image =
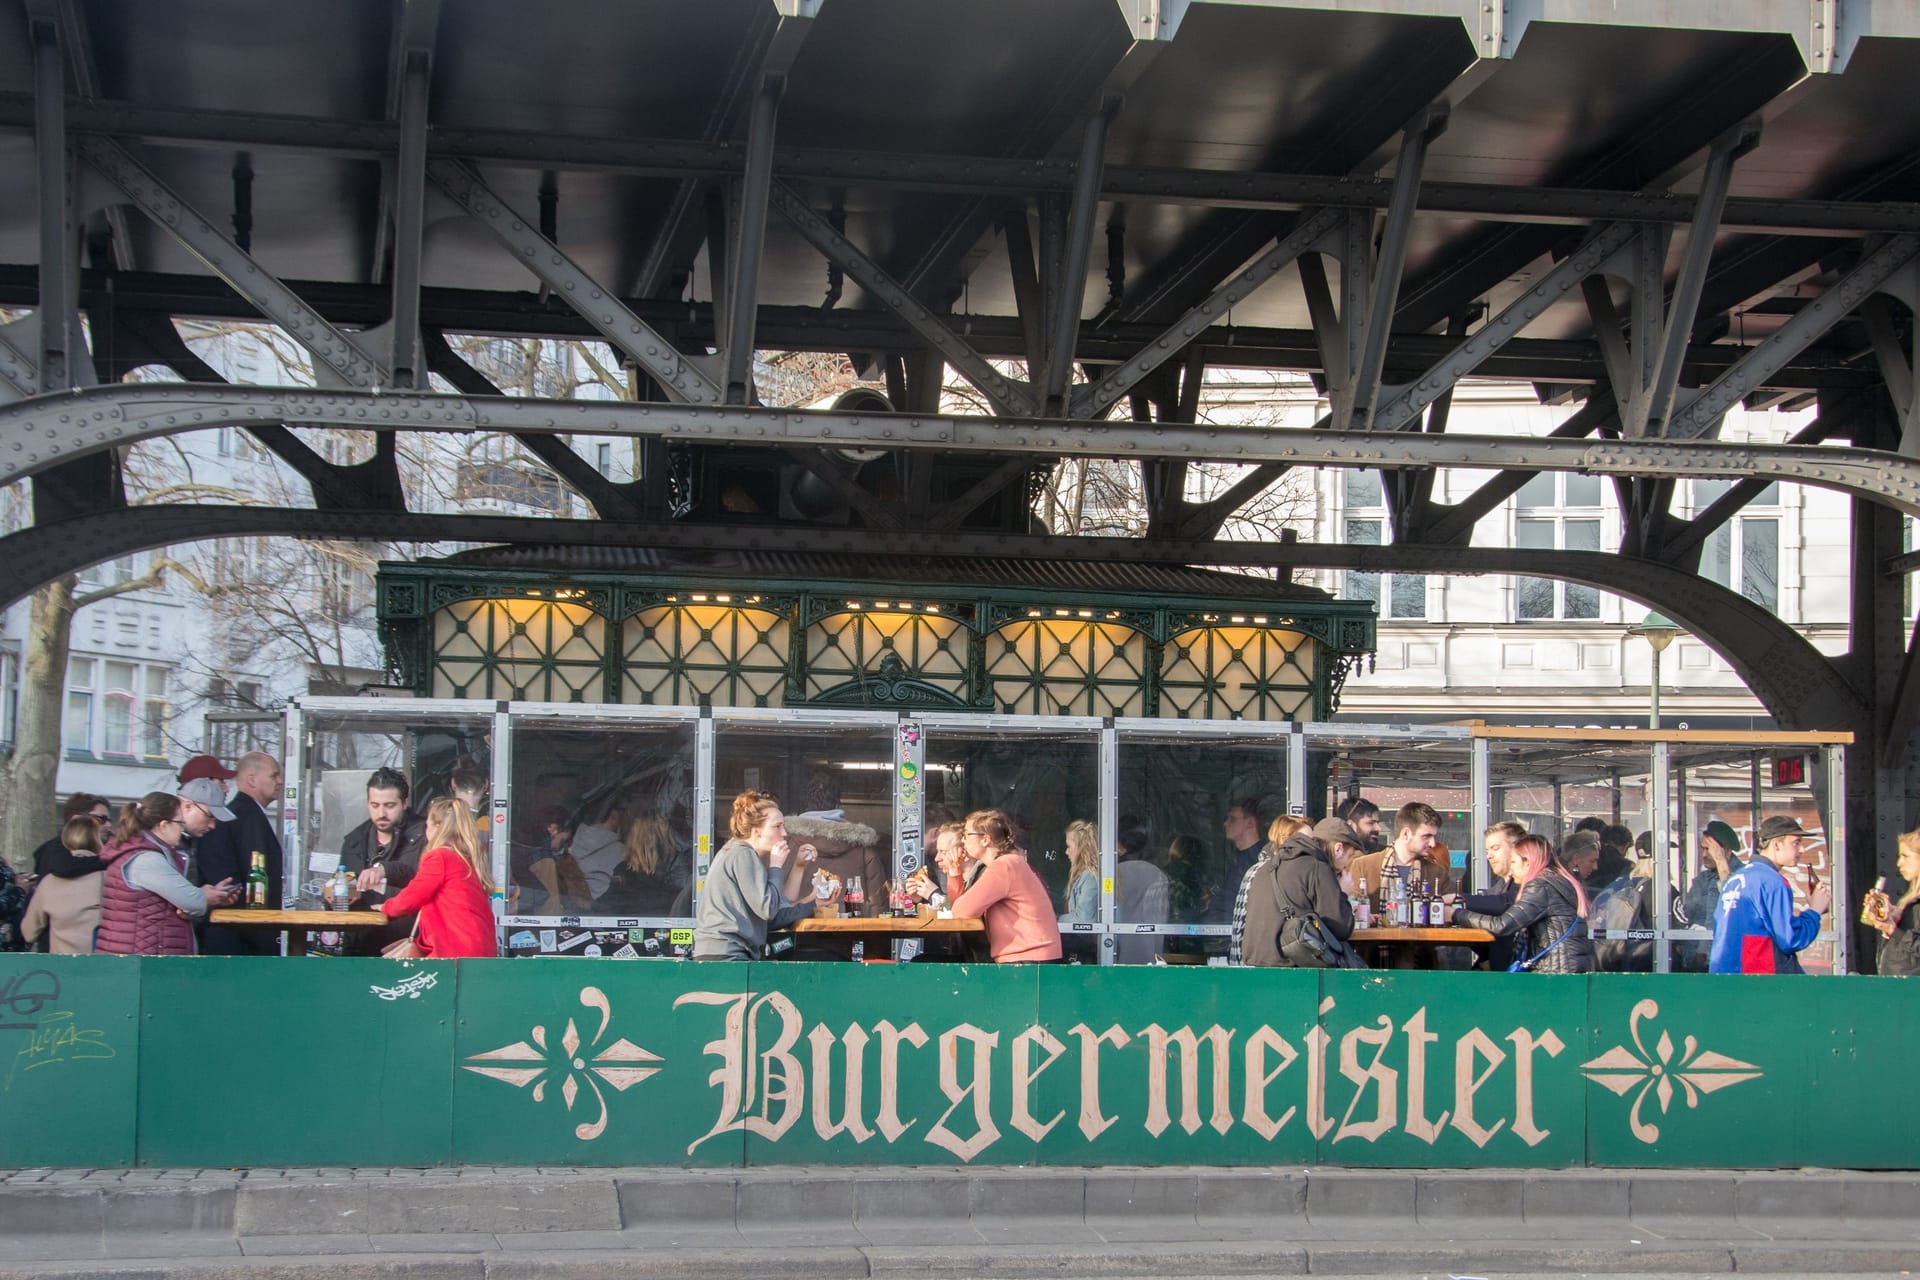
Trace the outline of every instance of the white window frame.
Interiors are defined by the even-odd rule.
[[[145,767],[169,760],[168,734],[172,721],[175,672],[171,664],[146,662],[120,655],[93,653],[70,655],[62,709],[62,749],[64,758]],[[126,703],[126,744],[108,743],[108,702]],[[126,687],[106,683],[109,665],[131,667],[132,675]],[[156,675],[164,692],[157,699],[148,692]],[[87,663],[85,680],[75,680],[76,664]],[[75,713],[84,716],[84,725],[74,724]]]
[[[1372,577],[1378,581],[1378,592],[1373,598],[1380,621],[1424,622],[1430,619],[1433,599],[1429,575],[1360,572],[1350,570],[1342,572],[1339,595],[1346,599],[1364,599],[1368,597],[1354,594],[1355,578]],[[1370,505],[1346,505],[1353,492],[1345,471],[1338,473],[1342,500],[1338,528],[1340,542],[1349,545],[1385,545],[1390,522],[1384,502],[1384,494],[1379,486],[1383,482],[1378,472],[1372,472],[1376,480],[1375,492],[1381,495],[1377,503]],[[1394,590],[1396,583],[1404,586],[1409,579],[1419,580],[1421,602],[1418,612],[1399,613],[1394,610]],[[1380,534],[1373,544],[1354,544],[1352,537],[1352,526],[1357,520],[1377,523]]]
[[[1705,539],[1701,549],[1700,574],[1781,616],[1785,591],[1786,524],[1787,508],[1782,486],[1776,480],[1774,501],[1750,503]],[[1746,556],[1750,522],[1770,522],[1774,533],[1774,579],[1772,600],[1766,600],[1748,591],[1746,579]],[[1687,482],[1691,514],[1697,515],[1726,491],[1725,482],[1695,479]],[[1717,543],[1726,547],[1727,574],[1724,581],[1707,573]],[[1715,485],[1718,491],[1701,492],[1701,485]]]
[[[1607,490],[1603,481],[1599,488],[1599,504],[1569,504],[1567,493],[1567,483],[1571,473],[1543,472],[1534,480],[1551,479],[1553,491],[1552,505],[1524,506],[1522,494],[1517,492],[1509,504],[1507,545],[1520,550],[1520,531],[1523,521],[1552,525],[1552,550],[1567,550],[1567,527],[1571,522],[1597,524],[1598,538],[1596,550],[1603,550],[1609,545],[1610,513],[1606,504]],[[1521,596],[1523,584],[1531,579],[1531,575],[1513,575],[1510,580],[1511,592],[1510,619],[1517,625],[1534,626],[1561,623],[1597,623],[1605,620],[1607,612],[1607,593],[1559,579],[1542,579],[1553,586],[1553,607],[1550,615],[1535,617],[1521,616]],[[1569,616],[1568,601],[1570,592],[1591,590],[1596,597],[1592,616]]]

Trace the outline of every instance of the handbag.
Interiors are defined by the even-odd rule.
[[[414,960],[424,958],[417,942],[417,934],[420,916],[416,913],[412,927],[407,937],[388,944],[380,951],[383,957],[403,961]]]
[[[1369,967],[1351,946],[1328,929],[1320,916],[1315,912],[1298,913],[1290,911],[1280,897],[1276,874],[1269,870],[1270,886],[1282,918],[1276,939],[1280,954],[1296,968],[1365,969]]]
[[[1522,973],[1531,972],[1534,966],[1567,938],[1580,921],[1577,919],[1552,943],[1534,956],[1517,959],[1509,965],[1509,973]]]

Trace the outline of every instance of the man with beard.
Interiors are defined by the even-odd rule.
[[[400,771],[383,767],[369,775],[367,786],[368,819],[348,833],[342,843],[342,863],[354,880],[361,896],[354,904],[357,909],[372,910],[413,878],[424,850],[425,819],[409,810],[410,784]],[[398,917],[381,930],[353,930],[348,947],[355,954],[378,954],[385,945],[411,935],[414,917]]]

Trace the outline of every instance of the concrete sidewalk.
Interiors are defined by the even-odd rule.
[[[1906,1173],[1598,1171],[1390,1171],[1314,1169],[917,1169],[790,1167],[745,1170],[464,1168],[451,1169],[177,1170],[22,1170],[0,1175],[0,1277],[407,1277],[414,1280],[578,1280],[606,1276],[940,1277],[1293,1275],[1788,1274],[1900,1275],[1920,1256],[1920,1175]]]

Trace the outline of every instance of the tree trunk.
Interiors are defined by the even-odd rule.
[[[16,743],[10,769],[11,794],[0,818],[0,848],[18,869],[30,870],[31,852],[51,834],[58,814],[54,802],[60,758],[65,675],[68,663],[77,578],[69,574],[36,590],[31,598],[26,645],[18,699]]]

